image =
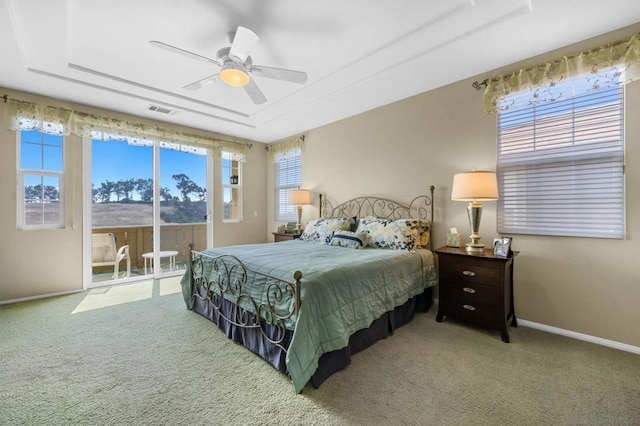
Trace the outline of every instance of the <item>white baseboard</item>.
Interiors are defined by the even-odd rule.
[[[66,295],[82,292],[85,290],[80,289],[78,290],[71,290],[57,293],[53,293],[34,296],[22,298],[0,301],[0,305],[3,305],[17,303],[34,300],[52,297]]]
[[[518,326],[522,326],[531,328],[580,340],[628,352],[640,355],[640,347],[630,345],[589,335],[584,334],[547,325],[517,318]],[[438,299],[433,299],[433,305],[437,307]]]
[[[596,337],[559,328],[517,318],[518,326],[521,325],[527,327],[576,339],[624,351],[640,355],[640,347],[638,347],[614,341]]]

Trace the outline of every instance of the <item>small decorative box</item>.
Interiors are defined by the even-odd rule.
[[[461,234],[448,232],[447,235],[446,241],[446,245],[449,247],[454,247],[458,248],[462,246],[462,238]]]

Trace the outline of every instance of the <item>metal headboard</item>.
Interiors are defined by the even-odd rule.
[[[435,188],[432,184],[430,187],[430,194],[417,196],[408,204],[385,198],[374,196],[370,196],[358,197],[339,204],[335,206],[321,194],[319,194],[320,204],[320,213],[321,217],[329,218],[350,217],[358,217],[373,216],[385,219],[398,219],[407,218],[425,220],[430,221],[430,232],[433,237],[434,221],[434,192]],[[432,248],[432,244],[433,238],[429,238],[429,248]]]

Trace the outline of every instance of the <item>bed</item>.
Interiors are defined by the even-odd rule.
[[[290,377],[295,391],[299,393],[308,382],[316,388],[334,373],[351,363],[351,355],[392,334],[395,329],[411,321],[415,312],[428,311],[432,302],[432,288],[438,284],[430,236],[433,231],[433,185],[430,194],[419,196],[407,204],[377,197],[359,197],[334,206],[320,195],[321,218],[310,221],[299,239],[275,243],[239,245],[192,252],[188,270],[182,280],[182,291],[187,307],[212,321],[233,341],[241,344]]]

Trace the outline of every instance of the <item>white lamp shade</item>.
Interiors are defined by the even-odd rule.
[[[310,191],[308,190],[298,189],[300,190],[290,190],[288,193],[288,200],[290,205],[306,205],[311,203],[310,196]]]
[[[495,172],[487,171],[472,171],[463,173],[455,174],[453,181],[451,199],[457,201],[489,201],[498,199],[498,191],[497,180]]]

